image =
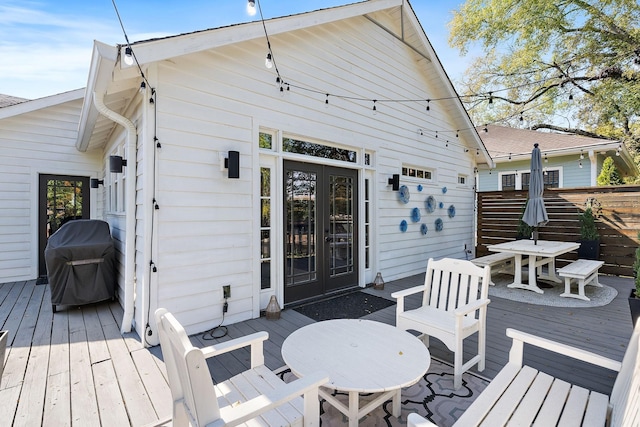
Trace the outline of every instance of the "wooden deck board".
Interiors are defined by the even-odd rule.
[[[169,416],[171,411],[170,393],[159,347],[145,348],[135,333],[120,334],[120,327],[123,311],[118,302],[107,302],[79,307],[65,307],[54,314],[51,310],[48,286],[35,285],[35,281],[0,284],[0,328],[10,330],[5,369],[0,388],[0,420],[11,420],[7,425],[30,425],[60,426],[83,425],[143,425]],[[627,298],[633,279],[601,275],[600,282],[618,289],[618,296],[608,306],[584,309],[537,306],[496,298],[489,304],[487,326],[487,364],[481,375],[491,380],[507,361],[510,343],[505,334],[506,327],[511,327],[589,350],[621,361],[632,330]],[[284,309],[279,320],[268,320],[264,317],[227,326],[227,335],[217,340],[204,340],[201,333],[190,336],[195,345],[204,346],[265,330],[271,335],[265,346],[265,363],[271,370],[284,366],[280,352],[281,344],[291,332],[314,321],[291,309]],[[609,394],[616,374],[593,366],[582,366],[556,355],[550,356],[541,349],[525,349],[525,362],[557,376],[579,382],[581,386]],[[216,381],[223,380],[245,369],[249,363],[249,351],[243,348],[210,361]],[[369,293],[390,299],[391,292],[421,284],[424,277],[418,275],[386,283],[384,290],[365,289]],[[364,318],[395,325],[395,305],[368,315]],[[436,339],[432,339],[430,349],[432,356],[451,362],[454,355]],[[406,304],[418,306],[420,297],[416,296]],[[465,347],[473,348],[476,344],[473,339]]]

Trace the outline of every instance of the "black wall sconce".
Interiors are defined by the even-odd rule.
[[[124,159],[120,156],[110,156],[109,159],[109,164],[110,172],[115,173],[122,173],[123,171],[123,166],[127,166],[127,160]]]
[[[388,185],[392,185],[392,190],[395,191],[399,190],[399,180],[400,175],[399,174],[395,174],[391,176],[393,177],[388,179]]]
[[[235,178],[235,179],[239,178],[239,151],[228,151],[228,157],[224,160],[225,166],[228,170],[228,178]]]
[[[99,185],[104,185],[104,180],[100,180],[96,178],[91,178],[90,181],[90,188],[99,188]]]

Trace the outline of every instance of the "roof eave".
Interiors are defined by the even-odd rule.
[[[84,89],[77,89],[71,91],[32,100],[28,100],[20,103],[1,108],[0,109],[0,119],[7,118],[34,111],[71,101],[83,98]]]
[[[82,152],[86,151],[89,145],[93,130],[99,115],[98,111],[93,104],[93,93],[97,91],[105,92],[112,76],[112,73],[118,58],[118,48],[94,40],[94,44],[91,63],[79,125],[76,143],[76,149]]]
[[[236,43],[265,37],[265,30],[261,21],[255,21],[248,23],[168,37],[160,39],[138,42],[131,44],[134,51],[137,64],[128,65],[121,61],[120,67],[124,69],[139,65],[143,66],[151,63]],[[352,4],[266,20],[264,24],[269,35],[275,35],[295,30],[308,28],[372,13],[403,5],[404,0],[370,0]],[[127,46],[121,44],[120,48],[122,57]]]

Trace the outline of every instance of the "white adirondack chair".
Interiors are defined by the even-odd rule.
[[[422,333],[423,342],[428,346],[430,335],[439,339],[454,353],[454,388],[459,389],[462,384],[462,374],[477,363],[479,372],[485,369],[486,328],[486,313],[488,302],[488,286],[490,282],[490,266],[478,267],[469,261],[447,258],[436,261],[429,258],[424,285],[392,293],[391,297],[397,298],[396,326],[404,330],[414,330]],[[463,340],[474,333],[478,333],[478,354],[463,364]],[[419,308],[405,311],[405,297],[423,291],[422,304]]]
[[[322,374],[310,375],[287,384],[264,365],[263,343],[268,337],[267,332],[259,332],[240,338],[220,343],[201,349],[193,346],[181,324],[165,308],[159,308],[155,313],[163,356],[168,376],[173,402],[173,426],[235,426],[255,419],[257,425],[274,425],[319,426],[319,408],[318,387],[327,382],[328,378]],[[206,360],[210,357],[247,346],[251,347],[251,369],[244,372],[222,383],[214,384]]]

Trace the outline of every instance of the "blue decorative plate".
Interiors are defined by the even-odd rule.
[[[423,223],[424,224],[421,224],[420,230],[422,235],[426,235],[428,230],[427,225]]]
[[[407,228],[407,222],[406,220],[402,220],[400,224],[400,231],[402,232],[406,232]]]
[[[442,202],[439,203],[439,207],[440,209],[444,208],[444,203]]]
[[[435,222],[435,227],[437,232],[442,231],[443,229],[443,223],[442,219],[438,218]]]
[[[428,213],[432,213],[435,209],[436,207],[436,202],[434,197],[432,196],[428,196],[425,202],[425,206]]]
[[[448,209],[448,216],[451,218],[455,217],[455,209],[454,205],[450,205]]]
[[[423,189],[423,187],[420,183],[417,187],[417,189],[420,193]]]
[[[405,204],[409,202],[410,197],[410,193],[408,188],[406,185],[402,185],[399,189],[399,197],[401,202],[405,203]]]
[[[446,194],[447,190],[447,187],[443,187],[442,189],[442,193],[445,194]]]
[[[413,222],[417,222],[420,221],[421,217],[420,211],[419,208],[416,207],[412,209],[411,214],[411,219]]]

